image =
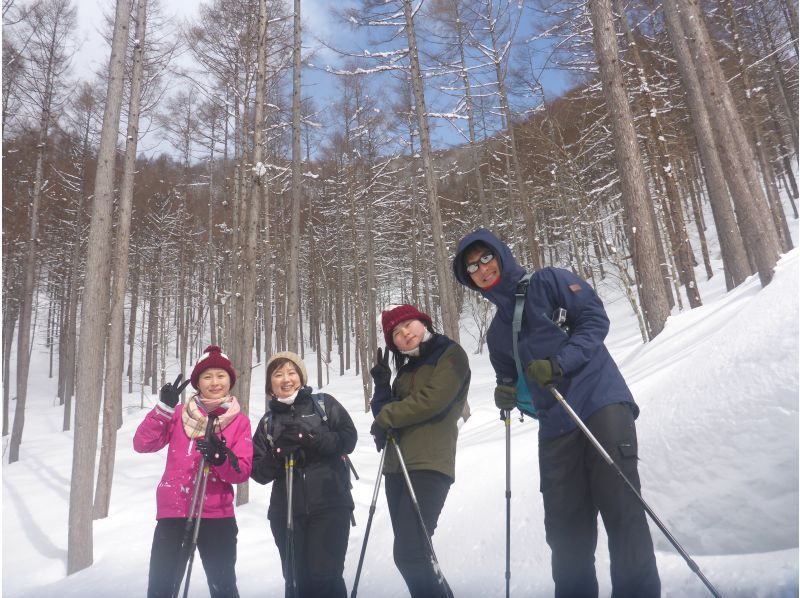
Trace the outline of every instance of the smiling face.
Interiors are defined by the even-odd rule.
[[[471,264],[476,264],[478,268],[474,273],[469,274],[470,278],[478,288],[483,289],[493,286],[500,279],[500,266],[496,256],[487,263],[482,263],[481,256],[492,254],[492,251],[482,247],[478,247],[466,252],[465,257],[465,267]]]
[[[198,389],[200,393],[204,398],[213,400],[222,398],[228,395],[230,390],[230,376],[224,369],[218,368],[208,368],[201,373],[198,382]]]
[[[401,322],[392,329],[392,340],[399,351],[410,351],[418,347],[421,343],[424,337],[426,330],[425,326],[420,320],[414,319],[410,319]]]
[[[271,375],[270,379],[271,391],[273,395],[279,399],[284,399],[290,397],[302,387],[301,377],[295,366],[290,362],[286,362],[275,370]]]

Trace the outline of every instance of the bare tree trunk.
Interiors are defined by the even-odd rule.
[[[92,515],[92,494],[96,457],[98,420],[103,376],[104,350],[108,315],[111,226],[113,202],[116,148],[122,99],[125,53],[130,13],[130,0],[117,0],[109,72],[107,97],[98,160],[94,193],[94,200],[89,238],[77,365],[77,385],[76,400],[81,408],[76,409],[72,472],[71,476],[67,565],[67,573],[72,574],[91,565],[93,561]]]
[[[133,393],[133,360],[135,344],[139,296],[140,265],[136,261],[134,265],[130,287],[131,291],[129,323],[128,330],[128,358],[126,374],[128,381],[128,393]]]
[[[744,99],[744,111],[745,119],[750,123],[751,140],[760,169],[765,190],[780,248],[785,252],[791,250],[793,246],[790,233],[777,190],[774,170],[766,154],[764,143],[764,138],[758,116],[754,111],[751,96],[754,91],[751,87],[750,78],[747,70],[744,66],[744,53],[741,46],[741,34],[731,0],[724,0],[728,19],[733,33],[734,45],[738,60],[739,72],[743,85],[746,91]]]
[[[674,0],[669,0],[662,3],[668,33],[675,53],[694,127],[693,128],[701,160],[703,164],[711,207],[718,235],[724,268],[730,279],[729,290],[742,282],[752,273],[741,232],[732,208],[723,167],[714,137],[713,130],[696,69],[687,43]]]
[[[4,288],[3,305],[3,411],[2,437],[8,436],[9,432],[10,380],[10,367],[14,328],[18,319],[19,311],[18,290],[16,285],[9,284],[9,273],[6,269],[6,264],[11,262],[12,258],[6,254],[3,266],[4,271],[3,284]]]
[[[272,248],[270,244],[270,210],[271,194],[269,185],[265,185],[263,196],[263,234],[261,260],[263,271],[267,274],[263,277],[264,281],[263,313],[264,323],[264,364],[268,361],[272,354],[273,342],[273,308],[272,295],[273,277],[268,274],[271,270],[272,260]],[[268,396],[269,380],[265,380],[265,396]]]
[[[795,155],[800,151],[800,146],[798,142],[798,124],[797,101],[789,101],[788,87],[784,73],[777,60],[778,50],[771,30],[766,21],[762,2],[750,1],[757,25],[768,55],[773,76],[772,81],[778,91],[777,95],[780,104],[789,122],[789,129],[793,144]],[[766,97],[771,98],[769,92]]]
[[[110,309],[110,319],[106,349],[106,370],[105,374],[102,434],[100,460],[95,492],[93,514],[94,520],[108,517],[115,459],[116,433],[122,422],[122,375],[124,355],[124,302],[127,285],[133,190],[136,164],[141,95],[143,80],[143,54],[146,34],[147,0],[138,0],[134,35],[133,64],[126,139],[127,141],[118,212]]]
[[[287,350],[298,352],[299,304],[299,279],[298,269],[300,236],[301,196],[302,192],[301,181],[302,154],[300,145],[301,139],[301,114],[300,110],[301,94],[301,47],[302,37],[300,5],[301,0],[294,0],[294,32],[293,65],[292,118],[292,196],[291,223],[287,275],[287,329]]]
[[[700,202],[700,199],[695,191],[694,185],[690,183],[684,172],[684,178],[686,190],[689,195],[692,208],[693,216],[698,234],[704,265],[708,281],[713,277],[713,270],[711,264],[707,241],[705,233],[705,229]]]
[[[371,378],[368,371],[369,367],[363,367],[367,360],[367,348],[366,331],[364,325],[365,312],[362,291],[360,268],[359,236],[357,226],[355,179],[354,173],[355,165],[351,164],[351,174],[348,192],[350,207],[352,242],[352,250],[353,262],[352,266],[353,274],[353,290],[352,313],[356,347],[356,369],[361,375],[362,388],[364,399],[365,412],[369,410],[369,403],[371,396]],[[354,151],[350,157],[355,159]]]
[[[476,140],[475,119],[472,93],[465,52],[466,39],[468,34],[464,23],[461,18],[461,0],[454,0],[452,4],[455,20],[454,27],[457,37],[460,65],[460,75],[464,86],[465,100],[469,137],[469,145],[475,177],[481,221],[484,227],[489,227],[491,224],[488,205],[485,194],[481,169],[479,145]]]
[[[648,115],[648,146],[653,154],[653,159],[657,164],[656,170],[663,183],[666,197],[665,212],[666,226],[680,281],[683,286],[691,307],[700,307],[702,303],[693,268],[693,252],[688,235],[678,187],[676,180],[676,169],[666,144],[666,136],[652,95],[636,40],[630,27],[621,0],[615,0],[617,8],[629,48],[631,51],[645,105],[642,111]]]
[[[86,192],[88,165],[91,151],[89,137],[91,128],[92,112],[91,108],[87,107],[84,125],[81,155],[80,182],[77,194],[77,202],[72,249],[70,258],[69,275],[68,309],[65,321],[65,337],[62,343],[63,350],[59,355],[59,369],[64,368],[63,386],[64,410],[62,426],[62,431],[67,431],[71,428],[72,406],[72,401],[75,391],[76,357],[77,337],[77,309],[79,301],[78,292],[79,283],[81,276],[81,263],[83,231],[82,225],[83,209],[83,203]],[[86,99],[90,106],[94,105],[94,99],[88,93]]]
[[[676,7],[696,66],[705,104],[709,115],[736,208],[737,217],[747,252],[755,264],[762,286],[768,284],[772,279],[779,252],[778,236],[755,167],[756,162],[728,85],[722,72],[703,20],[703,14],[695,0],[665,0],[664,5],[674,2]]]
[[[17,399],[8,452],[10,465],[18,460],[24,426],[31,347],[31,317],[33,306],[34,286],[37,269],[36,255],[38,242],[39,208],[44,180],[44,163],[50,119],[50,105],[52,101],[53,89],[52,73],[50,72],[39,122],[35,176],[29,213],[29,237],[25,243],[25,259],[23,268],[17,348],[17,357],[16,388]],[[54,38],[56,34],[55,28],[53,34]]]
[[[343,259],[344,239],[344,234],[339,234],[337,238],[336,265],[337,285],[335,313],[336,311],[336,331],[338,342],[339,366],[339,375],[343,376],[349,364],[349,341],[347,337],[347,333],[345,321],[345,291],[346,287],[345,282]],[[337,210],[336,214],[337,226],[337,230],[344,231],[342,210]],[[347,365],[345,363],[345,356],[346,352],[348,356]]]
[[[657,259],[656,232],[646,206],[652,203],[649,195],[627,95],[624,87],[611,9],[610,0],[590,0],[589,4],[593,26],[594,42],[616,149],[616,160],[622,188],[622,198],[626,216],[634,266],[636,272],[648,334],[651,339],[662,331],[670,311]]]
[[[420,143],[431,223],[431,234],[434,247],[435,262],[444,333],[454,341],[459,343],[459,318],[453,297],[451,275],[449,271],[449,255],[444,243],[444,237],[432,154],[422,76],[420,69],[411,0],[403,0],[403,9],[409,46],[409,55],[411,71],[411,82],[414,95],[416,114],[420,132]]]
[[[793,0],[783,0],[780,4],[786,19],[789,30],[791,32],[791,36],[796,56],[800,56],[800,51],[798,51],[798,15]]]
[[[505,85],[505,77],[502,70],[501,57],[502,52],[498,47],[497,33],[492,15],[492,9],[488,8],[486,16],[492,42],[492,57],[498,88],[498,92],[513,165],[517,192],[527,232],[527,238],[530,249],[533,268],[538,270],[542,268],[541,253],[537,224],[527,186],[524,177],[518,150],[512,115]],[[513,206],[513,193],[510,198]]]
[[[249,196],[246,207],[243,235],[243,251],[240,267],[242,285],[241,338],[236,338],[237,346],[236,354],[240,369],[238,396],[244,414],[249,414],[250,395],[256,302],[256,288],[257,270],[256,255],[259,217],[267,169],[262,165],[262,145],[266,83],[266,39],[267,19],[266,0],[259,0],[258,67],[257,65],[253,149],[253,170]],[[249,499],[248,482],[237,484],[237,506],[247,503]]]

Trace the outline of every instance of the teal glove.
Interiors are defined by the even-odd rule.
[[[528,363],[527,368],[527,373],[528,377],[534,379],[540,386],[545,387],[556,383],[561,380],[563,373],[561,368],[552,356],[546,359],[534,360]]]
[[[499,385],[495,388],[494,395],[494,400],[497,407],[501,410],[512,410],[517,407],[516,398],[517,392],[516,387],[512,386]]]

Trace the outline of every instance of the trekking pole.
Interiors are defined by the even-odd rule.
[[[360,479],[349,456],[345,454],[342,457],[345,462],[357,481]],[[351,510],[350,516],[351,526],[354,527],[356,526],[356,521],[353,513]],[[348,476],[349,486],[350,490],[353,490],[353,485]]]
[[[506,498],[506,568],[505,572],[506,586],[506,598],[510,597],[510,580],[511,576],[510,567],[511,520],[511,469],[510,465],[511,459],[511,436],[510,432],[511,416],[511,410],[504,408],[501,412],[501,419],[503,419],[505,425],[506,455],[506,490],[505,494]]]
[[[286,569],[285,576],[287,588],[287,594],[288,598],[296,598],[297,594],[297,588],[294,547],[293,499],[293,489],[294,467],[295,463],[294,456],[294,449],[290,449],[285,461],[287,492],[287,510],[286,557]]]
[[[388,431],[388,441],[392,443],[395,449],[406,483],[421,529],[427,541],[433,567],[438,579],[439,583],[443,588],[448,598],[452,598],[453,594],[444,576],[435,553],[431,538],[426,525],[415,493],[410,478],[408,471],[399,446],[395,438],[392,430]]]
[[[634,486],[618,466],[567,402],[561,393],[552,385],[546,386],[556,399],[566,410],[571,417],[598,451],[606,462],[614,468],[640,502],[647,513],[683,558],[689,567],[700,579],[715,598],[721,598],[721,595],[701,571],[699,567],[672,535],[643,498]]]
[[[370,505],[368,518],[361,550],[354,582],[351,594],[351,598],[356,598],[358,586],[366,550],[368,540],[375,511],[380,485],[382,478],[382,473],[386,452],[385,447],[381,452],[381,457],[379,462],[378,471],[373,494],[372,501]]]
[[[195,481],[192,500],[181,545],[181,554],[188,554],[188,568],[185,564],[181,571],[181,576],[177,578],[173,592],[173,598],[177,598],[185,573],[186,581],[183,597],[187,597],[193,563],[194,555],[199,533],[199,529],[202,517],[202,512],[210,468],[209,463],[203,459],[202,467],[199,468]],[[205,434],[206,441],[210,438],[216,416],[209,414]],[[190,538],[191,542],[187,549],[186,543]]]

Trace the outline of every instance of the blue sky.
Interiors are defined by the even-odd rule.
[[[304,39],[304,54],[314,53],[312,61],[315,68],[305,68],[303,74],[304,93],[314,98],[317,108],[323,113],[335,98],[337,91],[336,77],[325,72],[326,68],[340,68],[344,61],[341,56],[317,40],[323,40],[331,46],[357,52],[369,47],[367,33],[342,22],[331,10],[332,3],[326,0],[302,0]],[[99,34],[103,12],[111,13],[113,0],[77,0],[80,49],[73,62],[75,76],[89,80],[97,70],[104,68],[108,57],[108,46]],[[439,147],[462,143],[463,139],[446,119],[432,118],[431,125],[434,144]],[[191,19],[197,15],[198,0],[172,0],[163,4],[162,12],[176,20]],[[543,71],[541,79],[548,97],[552,98],[563,92],[567,85],[566,77],[560,72],[551,69]],[[436,93],[430,85],[425,96],[430,113],[447,113],[453,111],[455,100]],[[528,10],[522,15],[517,40],[527,40],[533,35],[534,15]],[[547,47],[540,43],[532,54],[536,66],[540,67],[546,61]],[[162,143],[142,143],[143,151],[170,151]],[[535,103],[532,98],[518,97],[516,107],[520,110],[529,109]],[[358,5],[357,0],[340,0],[334,4],[337,9]],[[517,55],[521,55],[534,48],[534,44],[518,43]],[[376,84],[376,89],[391,93],[392,85],[382,82]],[[456,121],[458,125],[466,126],[465,121]]]

